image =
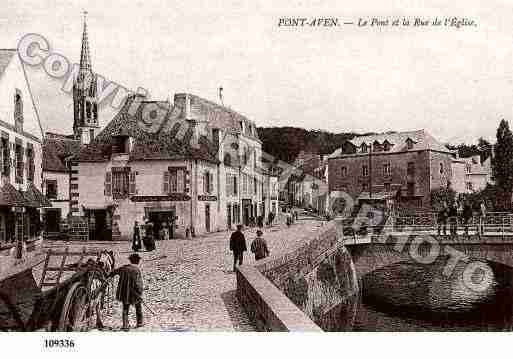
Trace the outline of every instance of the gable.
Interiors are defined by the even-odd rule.
[[[0,121],[0,125],[14,129],[15,122],[14,119],[14,97],[17,92],[20,94],[23,105],[23,132],[30,137],[34,137],[41,141],[43,137],[38,114],[34,102],[30,87],[25,72],[24,66],[15,50],[0,50],[0,95]]]

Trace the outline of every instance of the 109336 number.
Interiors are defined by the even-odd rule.
[[[46,339],[45,338],[44,343],[45,348],[73,348],[75,347],[75,343],[73,339]]]

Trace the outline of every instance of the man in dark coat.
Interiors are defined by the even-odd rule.
[[[242,225],[239,224],[236,231],[231,234],[230,241],[230,245],[229,249],[233,252],[234,262],[233,270],[235,272],[237,264],[242,265],[243,263],[243,253],[247,250],[245,238],[242,232]]]
[[[265,239],[262,237],[263,233],[261,230],[257,230],[256,235],[257,233],[257,238],[253,240],[250,247],[251,251],[255,256],[255,260],[259,260],[265,258],[269,255],[269,251]]]
[[[140,250],[142,248],[141,241],[140,229],[137,221],[135,221],[133,231],[133,238],[132,249],[136,252]]]
[[[465,229],[465,235],[468,235],[469,233],[469,220],[470,222],[473,216],[473,212],[472,208],[468,202],[469,201],[466,201],[463,207],[462,215]]]
[[[116,299],[121,302],[123,306],[122,317],[123,325],[122,329],[127,331],[129,328],[129,322],[128,317],[130,305],[134,305],[135,307],[137,320],[137,327],[143,326],[142,300],[143,288],[142,275],[138,265],[141,258],[137,253],[133,253],[129,257],[130,264],[125,265],[111,272],[110,276],[119,275],[119,279],[116,294]]]
[[[438,226],[437,231],[439,236],[441,233],[442,228],[443,230],[443,235],[446,235],[447,227],[448,210],[445,202],[444,202],[441,209],[440,210],[437,215],[437,222]]]
[[[457,233],[457,221],[458,217],[456,201],[449,206],[448,211],[449,222],[450,230],[451,235],[456,235]]]

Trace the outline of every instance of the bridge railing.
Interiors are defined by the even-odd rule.
[[[513,236],[513,214],[505,212],[488,212],[485,217],[477,216],[473,216],[467,220],[461,217],[449,217],[446,221],[439,223],[436,212],[430,212],[407,216],[388,216],[379,219],[381,223],[375,224],[372,218],[365,217],[347,218],[342,221],[344,235],[362,237],[370,234],[403,233],[410,232],[419,233],[449,235],[459,234],[480,235],[508,235]]]

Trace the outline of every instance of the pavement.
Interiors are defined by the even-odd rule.
[[[130,320],[132,330],[139,331],[255,331],[254,327],[239,304],[235,295],[236,279],[233,270],[233,258],[228,247],[230,232],[217,232],[188,240],[178,240],[158,241],[156,250],[152,252],[139,252],[143,258],[141,266],[144,285],[144,300],[143,311],[145,319],[145,327],[135,329],[135,310],[131,307]],[[280,256],[300,243],[308,241],[308,233],[316,231],[322,224],[319,220],[309,217],[301,217],[291,227],[282,224],[264,228],[264,235],[272,256]],[[128,263],[127,257],[131,252],[131,242],[88,242],[87,247],[114,250],[116,258],[116,267]],[[121,326],[121,304],[113,299],[104,311],[103,319],[106,327],[111,330],[119,330]],[[244,231],[248,248],[255,237],[256,227]],[[63,242],[53,241],[45,243],[47,248],[61,248],[67,244]],[[244,264],[256,262],[250,252],[245,252]],[[81,249],[84,243],[72,243],[72,249]],[[115,294],[115,286],[110,292]]]

